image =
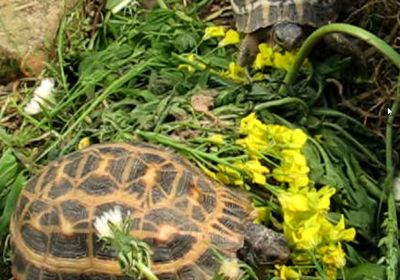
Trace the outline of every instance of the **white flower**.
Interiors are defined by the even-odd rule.
[[[115,208],[107,212],[103,213],[101,217],[96,217],[94,224],[94,226],[100,238],[113,238],[114,236],[113,232],[110,226],[110,224],[111,224],[121,230],[122,230],[123,224],[123,219],[121,209],[120,207],[116,206]]]
[[[40,85],[34,90],[33,97],[30,102],[26,105],[24,109],[25,113],[29,114],[30,115],[35,115],[41,112],[42,112],[42,108],[49,108],[49,106],[55,103],[54,94],[53,96],[53,91],[55,83],[54,79],[50,78],[47,78],[42,80]]]
[[[241,278],[239,277],[243,274],[242,273],[240,265],[236,259],[232,259],[234,260],[224,260],[221,265],[219,271],[219,275],[220,275],[224,278],[222,279],[236,280]]]

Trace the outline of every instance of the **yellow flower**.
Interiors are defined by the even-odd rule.
[[[273,170],[273,177],[278,181],[283,182],[287,182],[291,188],[297,189],[308,185],[309,181],[308,175],[309,171],[309,167],[307,165],[306,160],[303,154],[298,150],[294,150],[289,149],[281,151],[281,155],[282,159],[281,161],[281,165]]]
[[[277,51],[274,55],[273,62],[273,67],[278,69],[282,69],[288,71],[293,64],[294,62],[295,56],[293,53],[289,52],[284,52],[284,54],[282,54],[278,52]]]
[[[224,136],[220,134],[215,134],[209,137],[208,138],[209,141],[215,144],[220,145],[224,144],[225,143]]]
[[[293,269],[287,266],[283,265],[275,265],[275,270],[276,268],[275,275],[277,276],[282,280],[296,280],[300,279],[300,275]]]
[[[242,174],[238,171],[237,170],[225,165],[219,164],[217,166],[220,171],[216,174],[217,178],[225,184],[231,184],[239,186],[243,186],[244,184],[244,180]]]
[[[340,242],[336,245],[324,246],[319,249],[319,253],[323,256],[322,259],[325,264],[328,265],[335,266],[333,267],[339,268],[344,267],[346,263],[345,254],[342,248]]]
[[[240,66],[233,62],[231,62],[228,67],[228,70],[221,73],[221,75],[230,79],[231,79],[237,83],[241,84],[242,83],[246,83],[247,81],[244,69]]]
[[[226,33],[225,37],[219,42],[218,47],[222,47],[233,44],[238,44],[240,40],[240,37],[238,32],[232,29],[229,29]]]
[[[321,244],[322,240],[322,236],[320,235],[321,223],[325,216],[318,214],[314,214],[309,219],[305,219],[299,215],[291,221],[285,221],[284,225],[284,229],[285,235],[289,236],[288,240],[295,245],[296,249],[312,250]],[[292,226],[297,227],[292,229]],[[296,222],[293,221],[296,220]]]
[[[249,154],[250,155],[255,158],[259,158],[259,153],[266,152],[269,148],[269,146],[268,141],[262,138],[254,136],[255,135],[250,135],[246,137],[245,138],[236,140],[235,143],[245,148]]]
[[[77,147],[78,150],[82,150],[86,148],[90,145],[90,139],[89,137],[85,137],[81,139],[78,144]]]
[[[250,160],[245,162],[245,163],[240,162],[235,164],[237,167],[241,169],[252,178],[252,182],[257,184],[264,185],[266,182],[266,174],[269,173],[269,169],[261,164],[258,159],[253,159],[255,160]]]
[[[253,68],[256,69],[261,69],[265,67],[266,66],[271,66],[273,65],[272,61],[273,57],[273,52],[274,54],[272,47],[265,43],[263,43],[258,46],[259,50],[259,51],[253,64]]]
[[[266,67],[272,67],[278,69],[282,69],[287,71],[295,61],[296,53],[292,52],[286,51],[282,53],[276,50],[272,47],[265,43],[258,45],[259,51],[253,64],[253,68],[257,70]],[[306,59],[303,65],[305,67],[310,67],[310,63]]]
[[[190,54],[187,56],[187,60],[191,62],[196,65],[199,69],[204,70],[206,69],[206,65],[203,63],[197,61],[198,59],[195,54]],[[191,73],[195,72],[196,69],[191,65],[189,64],[182,64],[178,65],[178,70],[183,70],[188,72]]]
[[[326,236],[327,242],[332,242],[349,241],[353,241],[355,237],[356,233],[355,229],[353,228],[345,229],[345,224],[344,217],[342,214],[341,217],[337,225],[333,225],[332,223],[327,220],[322,224],[323,230],[325,233],[326,231]]]
[[[264,136],[267,131],[266,126],[266,125],[261,122],[261,121],[257,119],[257,115],[254,112],[249,115],[241,120],[240,124],[240,128],[239,132],[243,134],[254,135],[260,136],[260,137]]]
[[[207,40],[214,37],[224,37],[225,35],[225,31],[223,27],[221,26],[210,26],[212,27],[208,27],[205,29],[205,33],[203,37],[203,40]]]
[[[253,82],[262,81],[266,79],[265,75],[263,73],[259,72],[255,73],[252,77],[252,80]]]
[[[261,224],[264,220],[265,222],[270,213],[270,208],[268,207],[254,207],[256,215],[256,217],[254,221],[253,222],[257,224]]]
[[[324,236],[329,236],[329,232],[326,232],[328,226],[324,226],[326,213],[328,212],[330,204],[330,198],[334,193],[336,189],[326,186],[319,190],[311,189],[304,189],[293,191],[286,191],[282,190],[278,192],[278,199],[282,207],[284,218],[284,233],[290,243],[294,244],[297,248],[304,249],[309,249],[314,248],[322,242]]]

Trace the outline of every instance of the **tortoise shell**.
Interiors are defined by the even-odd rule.
[[[314,27],[319,27],[337,19],[340,6],[340,0],[231,0],[232,8],[235,14],[237,28],[239,32],[250,33],[262,28],[269,27],[280,22],[287,22]]]
[[[77,279],[94,280],[129,279],[121,274],[115,251],[105,248],[97,236],[93,224],[96,217],[118,205],[132,220],[132,234],[150,245],[152,252],[152,269],[161,280],[184,279],[211,279],[220,266],[214,259],[211,246],[216,246],[226,257],[234,257],[236,252],[243,244],[244,223],[251,220],[252,207],[247,196],[211,181],[201,172],[186,160],[168,151],[148,146],[137,146],[129,144],[109,144],[107,145],[94,145],[84,150],[73,153],[51,163],[39,174],[30,180],[20,195],[17,206],[10,223],[11,242],[13,250],[13,275],[18,280],[58,280]]]

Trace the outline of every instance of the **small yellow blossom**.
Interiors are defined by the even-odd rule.
[[[284,224],[284,229],[288,236],[291,233],[289,241],[294,244],[297,249],[312,250],[320,245],[322,241],[322,237],[320,233],[321,229],[321,222],[325,217],[321,214],[316,214],[306,219],[305,219],[299,215],[294,215],[287,220]]]
[[[345,224],[344,217],[342,214],[341,217],[337,225],[334,225],[327,220],[326,219],[322,225],[323,229],[324,232],[328,232],[329,233],[326,237],[327,241],[330,242],[351,241],[353,241],[355,237],[356,233],[355,229],[353,228],[345,229]]]
[[[267,129],[266,125],[261,122],[261,121],[257,119],[257,115],[254,112],[249,115],[241,120],[240,124],[240,128],[239,133],[250,135],[249,134],[260,136],[264,136],[267,131]]]
[[[219,145],[223,145],[225,142],[224,138],[226,138],[223,135],[219,134],[215,134],[209,137],[208,138],[209,141],[215,144]]]
[[[203,40],[207,40],[214,37],[224,37],[225,35],[225,31],[223,27],[221,26],[210,26],[212,27],[208,27],[205,29],[205,33],[203,37]]]
[[[89,137],[85,137],[81,139],[78,144],[77,147],[78,150],[82,150],[90,146],[90,139]]]
[[[306,160],[304,156],[300,151],[296,149],[292,150],[290,149],[286,149],[281,152],[281,165],[273,170],[273,177],[278,181],[283,182],[287,182],[291,188],[299,188],[308,186],[309,182],[308,174],[310,170],[307,165]]]
[[[278,53],[280,52],[275,53],[273,60],[273,64],[274,68],[281,69],[288,71],[293,64],[295,59],[295,55],[291,52],[287,52],[287,51],[283,53],[285,54]]]
[[[274,54],[272,47],[265,43],[263,43],[258,46],[259,50],[259,53],[258,53],[254,62],[253,67],[255,69],[261,69],[265,67],[266,66],[273,66],[273,61],[272,63],[273,56],[273,52]]]
[[[254,207],[255,211],[256,218],[255,219],[253,222],[257,224],[261,224],[262,222],[266,221],[267,218],[270,214],[270,208],[268,207],[262,206],[264,207]]]
[[[253,68],[257,70],[261,69],[265,67],[272,67],[278,69],[282,69],[288,71],[295,61],[296,53],[287,51],[281,52],[275,49],[271,46],[265,43],[258,45],[259,51],[253,64]],[[310,64],[308,60],[305,60],[303,66],[309,68]]]
[[[296,248],[309,250],[315,248],[323,241],[323,236],[330,236],[330,228],[325,225],[326,217],[330,204],[330,197],[335,193],[335,189],[329,186],[325,186],[319,190],[311,189],[310,190],[304,189],[293,191],[287,191],[281,190],[278,194],[278,199],[282,207],[284,218],[284,233],[290,243],[294,244]]]
[[[332,245],[324,246],[319,249],[319,253],[323,256],[322,259],[325,264],[328,265],[335,266],[333,267],[339,268],[344,267],[346,263],[345,254],[342,248],[340,243],[336,244],[338,245]]]
[[[296,280],[300,279],[300,275],[293,269],[287,266],[283,265],[275,265],[275,270],[276,268],[275,275],[277,276],[282,280]]]
[[[262,81],[266,79],[266,77],[263,73],[259,72],[258,72],[254,74],[251,79],[252,79],[253,83],[254,82]]]
[[[206,65],[205,64],[198,61],[198,59],[195,54],[190,54],[187,56],[187,60],[191,62],[197,66],[200,70],[204,70],[206,69]],[[178,66],[178,70],[183,70],[188,72],[191,73],[195,72],[196,68],[189,64],[181,64],[179,65]]]
[[[225,37],[219,42],[218,47],[222,47],[233,44],[238,44],[240,41],[240,37],[238,32],[232,29],[229,29],[226,33]]]
[[[217,168],[221,171],[216,174],[216,175],[219,180],[225,184],[231,184],[239,186],[243,186],[244,184],[244,180],[242,174],[238,171],[237,170],[225,165],[219,164],[218,163]]]
[[[233,80],[235,82],[241,84],[246,83],[247,81],[244,69],[240,66],[233,62],[231,62],[228,67],[228,70],[221,73],[219,73],[223,76]]]
[[[266,182],[266,174],[269,173],[269,169],[261,164],[259,160],[255,159],[254,160],[250,160],[243,163],[241,162],[235,164],[238,168],[243,170],[243,172],[244,172],[250,176],[252,180],[252,182],[260,185],[264,185]]]

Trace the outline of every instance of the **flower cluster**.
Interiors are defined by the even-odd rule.
[[[261,69],[265,67],[270,67],[278,69],[282,69],[288,71],[291,66],[294,62],[296,54],[294,52],[284,51],[282,52],[275,49],[271,46],[265,43],[258,45],[259,51],[253,64],[253,68],[257,70]],[[309,61],[308,63],[307,59],[304,65],[306,67],[310,67]]]
[[[205,29],[205,33],[203,37],[203,40],[207,40],[216,37],[225,37],[219,42],[218,47],[223,47],[229,45],[234,45],[239,43],[240,41],[240,37],[238,32],[232,29],[229,29],[226,33],[223,27],[219,26],[210,26],[212,27],[208,27]]]
[[[281,163],[279,167],[273,169],[272,174],[275,180],[288,183],[290,187],[300,188],[309,185],[308,175],[309,169],[304,156],[301,151],[307,139],[306,133],[299,129],[290,129],[284,126],[278,125],[266,125],[256,118],[256,114],[252,113],[241,121],[240,129],[240,133],[244,134],[247,136],[235,142],[245,148],[252,157],[257,159],[263,154],[269,154],[281,159]]]
[[[265,124],[258,120],[256,114],[253,113],[241,120],[240,133],[245,136],[235,143],[243,147],[248,157],[247,161],[236,161],[232,164],[237,169],[218,164],[219,171],[215,176],[225,183],[243,186],[246,180],[242,175],[247,175],[254,184],[265,185],[267,181],[271,177],[278,182],[282,183],[284,187],[273,189],[282,207],[284,217],[283,228],[284,233],[289,243],[294,249],[292,256],[293,264],[308,264],[316,260],[321,261],[325,266],[327,275],[330,279],[334,279],[338,268],[342,268],[345,264],[345,254],[340,243],[344,241],[351,241],[356,237],[354,228],[346,229],[343,214],[337,224],[332,223],[327,217],[330,207],[330,198],[335,194],[335,188],[326,185],[318,190],[310,186],[308,174],[310,170],[302,150],[307,140],[307,135],[300,129],[291,129],[285,126]],[[278,268],[278,275],[290,275],[283,279],[297,279],[296,272],[285,266]],[[268,157],[278,159],[279,163],[265,166]]]

